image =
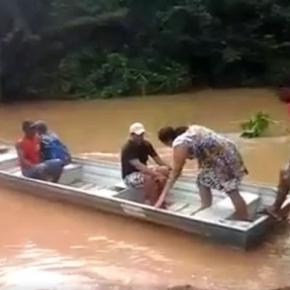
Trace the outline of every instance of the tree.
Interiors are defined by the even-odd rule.
[[[40,94],[53,90],[58,94],[57,90],[66,87],[67,82],[76,83],[76,77],[79,83],[84,85],[70,91],[81,95],[106,96],[108,91],[113,96],[136,94],[140,91],[140,86],[148,93],[183,90],[189,87],[188,77],[192,80],[192,85],[206,84],[212,86],[246,86],[269,85],[276,86],[289,80],[290,68],[290,1],[283,0],[125,0],[0,0],[0,49],[2,57],[0,61],[0,76],[2,85],[3,97],[9,99],[21,96],[25,97],[33,92]],[[130,76],[125,81],[123,73],[111,75],[103,72],[109,67],[113,71],[130,71]],[[106,75],[106,83],[101,79],[98,75]],[[71,74],[67,74],[65,67],[70,67]],[[137,87],[131,79],[137,79]],[[174,89],[169,89],[172,82]],[[116,62],[111,59],[123,61]]]

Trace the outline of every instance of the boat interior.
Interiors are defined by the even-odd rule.
[[[121,179],[119,166],[115,164],[103,162],[97,162],[80,158],[75,158],[73,163],[66,166],[59,183],[79,190],[86,194],[117,198],[138,203],[144,203],[144,198],[140,192],[126,188]],[[223,193],[217,191],[213,191],[213,202],[212,206],[204,210],[200,210],[200,199],[198,193],[198,189],[195,182],[188,179],[177,182],[167,200],[168,204],[167,210],[180,215],[193,217],[202,220],[231,220],[235,211],[231,201],[229,197]],[[241,186],[241,193],[246,202],[249,214],[253,222],[259,217],[258,212],[261,208],[272,203],[275,195],[275,189],[267,187],[249,186]],[[0,155],[0,171],[16,176],[22,176],[20,168],[17,163],[15,152],[12,150]]]

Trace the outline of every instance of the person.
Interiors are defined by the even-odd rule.
[[[40,151],[40,139],[37,133],[32,121],[24,121],[22,124],[22,128],[24,135],[21,139],[17,141],[15,147],[16,147],[19,163],[23,176],[35,179],[43,180],[47,181],[58,182],[62,172],[62,161],[58,159],[54,159],[41,162]]]
[[[55,133],[51,132],[48,131],[48,129],[47,124],[43,121],[38,120],[40,121],[36,121],[33,125],[35,128],[40,137],[40,149],[42,161],[44,161],[54,159],[58,159],[62,160],[63,164],[63,166],[68,165],[71,161],[71,155],[68,150],[67,146],[62,143],[59,138]]]
[[[234,219],[247,220],[248,214],[246,204],[239,192],[238,187],[244,175],[249,174],[244,165],[242,158],[233,142],[226,138],[205,127],[196,125],[187,127],[181,127],[175,128],[169,127],[165,127],[159,130],[158,136],[160,141],[167,146],[173,147],[173,167],[165,186],[155,206],[158,207],[163,203],[167,195],[180,175],[187,159],[197,159],[199,167],[199,173],[197,179],[197,183],[201,200],[201,210],[211,206],[212,202],[212,194],[211,189],[221,190],[228,194],[236,210]]]
[[[131,125],[129,129],[129,138],[122,148],[121,153],[121,158],[122,178],[127,187],[137,189],[142,189],[144,193],[145,201],[152,205],[155,204],[163,188],[169,173],[170,166],[160,158],[153,146],[149,141],[144,139],[145,129],[143,124],[137,122]],[[150,156],[158,166],[153,167],[147,166],[147,163]]]
[[[280,170],[277,194],[276,198],[273,204],[269,207],[268,207],[261,211],[261,213],[263,213],[267,214],[277,221],[282,221],[288,217],[290,210],[290,203],[287,204],[282,208],[285,202],[290,189],[290,162],[288,162],[288,163],[284,168]]]

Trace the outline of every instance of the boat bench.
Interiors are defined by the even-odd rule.
[[[63,170],[63,172],[60,179],[58,183],[66,185],[70,185],[72,183],[77,180],[81,180],[82,178],[82,166],[78,164],[71,163],[71,164],[66,165]]]
[[[1,154],[0,155],[0,165],[5,164],[3,163],[8,163],[10,161],[15,161],[13,160],[17,158],[17,157],[16,153],[13,151],[8,151],[7,153]]]
[[[210,207],[200,211],[195,214],[194,213],[194,217],[208,220],[227,219],[231,218],[234,214],[235,213],[235,209],[230,198],[228,197],[227,197],[215,203]],[[246,203],[250,219],[251,217],[252,219],[255,215],[260,202],[260,197],[256,194],[245,192],[241,192],[241,194],[244,199]]]

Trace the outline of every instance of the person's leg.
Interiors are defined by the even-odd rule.
[[[245,201],[241,195],[238,189],[234,190],[233,190],[227,193],[231,200],[236,210],[234,218],[238,220],[247,220],[249,219],[247,207]]]
[[[201,206],[199,210],[201,210],[210,207],[212,203],[212,193],[210,188],[203,185],[199,182],[197,183],[199,190],[199,194],[201,201]]]
[[[152,169],[160,175],[160,176],[155,178],[151,176],[146,176],[145,181],[144,181],[146,184],[144,190],[145,196],[147,197],[147,201],[152,205],[154,205],[157,201],[164,187],[169,176],[169,168],[165,166],[152,166]],[[167,205],[164,201],[162,208],[166,208],[168,206]]]
[[[201,206],[199,210],[201,210],[210,207],[212,204],[212,194],[211,189],[213,186],[215,182],[213,172],[210,170],[203,170],[198,174],[197,179],[197,185],[199,190],[199,194],[201,201]]]
[[[278,212],[282,206],[289,192],[290,186],[290,182],[289,177],[290,174],[289,169],[284,169],[280,171],[279,178],[278,189],[276,198],[273,205],[269,208],[274,212]]]
[[[285,214],[287,212],[288,206],[284,209],[281,211],[282,206],[285,201],[290,189],[290,175],[289,164],[288,166],[280,171],[279,176],[279,180],[277,190],[277,194],[276,198],[274,202],[271,206],[266,208],[261,211],[261,213],[267,214],[278,221],[282,221]]]
[[[164,187],[169,176],[169,171],[168,167],[164,166],[160,166],[156,168],[156,172],[160,174],[160,178],[159,178],[156,180],[158,188],[159,195],[160,195]]]
[[[43,173],[42,171],[43,176],[45,176],[47,181],[50,181],[56,183],[58,182],[60,178],[63,171],[63,162],[59,159],[51,159],[53,160],[48,160],[43,163]]]
[[[156,195],[157,197],[158,187],[157,182],[150,176],[144,174],[140,172],[134,172],[129,175],[125,177],[124,181],[128,188],[130,188],[142,191],[144,196],[144,202],[150,204],[151,206],[154,202],[156,198],[157,201]]]
[[[22,171],[22,175],[25,177],[35,179],[41,179],[41,177],[39,173],[39,166],[37,165],[35,166],[34,166],[28,169],[23,169]]]
[[[26,177],[34,179],[46,181],[50,181],[50,177],[47,173],[46,171],[46,167],[45,163],[42,163],[35,165],[28,169],[22,170],[22,174]]]
[[[144,192],[145,200],[149,202],[150,205],[154,205],[157,201],[160,195],[161,191],[162,190],[165,183],[164,183],[160,180],[161,181],[156,181],[152,176],[148,175],[144,175]]]
[[[153,177],[149,175],[141,173],[142,172],[135,172],[125,177],[124,182],[129,188],[131,188],[143,191],[145,202],[151,205],[155,205],[156,201],[157,202],[166,181],[166,179],[161,178],[157,180]]]
[[[283,219],[285,219],[289,216],[290,210],[290,203],[288,203],[288,204],[284,206],[284,208],[280,210],[279,215],[280,213],[281,219],[285,220]]]

